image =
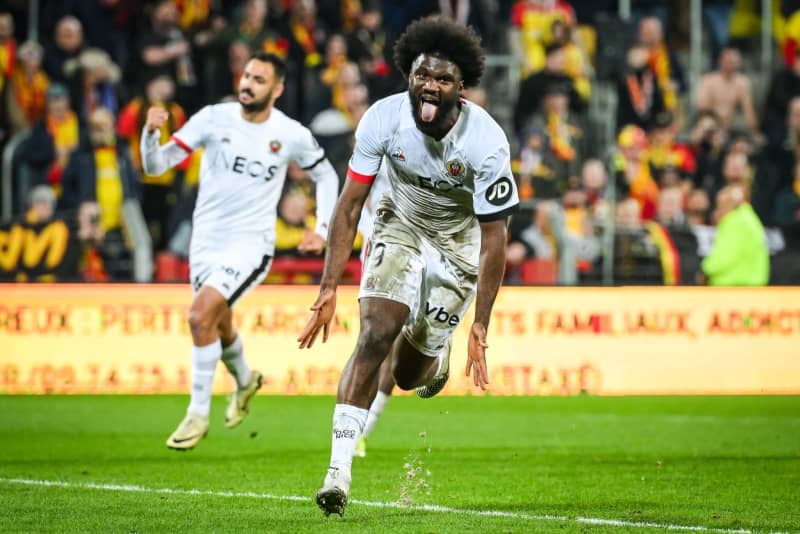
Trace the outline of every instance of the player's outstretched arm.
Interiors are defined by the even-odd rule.
[[[140,147],[143,169],[146,174],[157,176],[165,172],[185,159],[187,155],[186,150],[172,141],[162,146],[160,143],[161,129],[168,119],[168,112],[160,107],[152,107],[148,109],[143,135],[140,141]]]
[[[485,356],[485,350],[488,346],[486,339],[492,308],[503,277],[506,259],[506,218],[494,221],[481,223],[481,246],[475,319],[470,331],[468,343],[468,356],[466,370],[466,376],[472,375],[475,385],[485,390],[489,382],[489,376]]]
[[[328,236],[328,247],[326,252],[324,269],[318,298],[311,308],[312,316],[298,338],[300,348],[310,348],[322,330],[323,342],[327,341],[330,323],[334,315],[336,304],[336,291],[347,261],[350,257],[363,204],[368,196],[371,184],[364,184],[348,179],[339,198],[334,211]]]
[[[313,232],[307,230],[301,242],[298,246],[299,251],[305,253],[320,254],[323,250],[327,239],[330,222],[338,194],[339,181],[335,170],[326,158],[307,172],[316,185],[316,226]]]

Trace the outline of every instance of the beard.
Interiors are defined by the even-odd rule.
[[[423,131],[428,131],[440,128],[447,120],[448,115],[457,104],[459,100],[454,100],[450,102],[445,101],[440,98],[437,107],[436,113],[432,121],[426,122],[421,119],[420,112],[421,98],[417,97],[409,89],[408,93],[412,108],[412,114],[415,122],[418,128]]]
[[[239,97],[239,102],[245,112],[250,113],[255,113],[260,112],[264,110],[269,106],[272,96],[274,88],[271,88],[268,92],[263,99],[258,100],[254,100],[248,103],[241,102],[241,93]],[[253,94],[248,91],[249,95],[253,96]]]

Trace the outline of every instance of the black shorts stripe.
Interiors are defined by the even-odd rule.
[[[515,205],[498,212],[487,214],[481,214],[477,215],[477,219],[482,223],[496,221],[507,217],[513,215],[513,213],[517,211],[519,204]]]
[[[307,171],[313,169],[313,168],[326,159],[326,155],[324,153],[320,158],[310,165],[301,168],[305,171]]]
[[[241,295],[265,270],[271,258],[269,255],[264,255],[261,263],[244,281],[232,294],[231,296],[227,301],[229,309]]]

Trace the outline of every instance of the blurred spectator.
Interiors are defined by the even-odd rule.
[[[27,41],[20,46],[17,52],[17,64],[9,81],[7,93],[7,106],[10,129],[14,133],[30,128],[43,116],[45,109],[46,92],[50,82],[42,67],[43,48],[35,41]]]
[[[148,80],[160,75],[170,76],[178,84],[177,100],[190,111],[201,104],[197,89],[197,79],[192,56],[191,44],[179,26],[180,15],[173,0],[158,0],[153,7],[151,15],[151,27],[149,33],[143,35],[139,44],[140,60],[143,66],[140,78]]]
[[[647,155],[653,177],[657,183],[664,185],[677,185],[678,182],[685,183],[687,190],[691,188],[696,170],[696,162],[693,154],[689,147],[677,142],[677,135],[679,127],[675,123],[672,113],[666,111],[656,116],[648,135],[649,145]],[[672,181],[668,177],[672,175]]]
[[[215,45],[225,53],[234,42],[245,43],[252,51],[261,51],[274,53],[284,58],[288,55],[289,41],[276,30],[268,25],[269,7],[267,0],[245,0],[239,13],[230,24],[223,29],[217,36]]]
[[[589,60],[584,52],[572,39],[572,28],[563,21],[558,19],[552,22],[551,31],[552,44],[561,46],[564,51],[564,71],[573,81],[575,89],[583,101],[588,102],[591,94],[591,87],[589,76],[591,73],[591,66]]]
[[[74,153],[64,173],[61,207],[67,209],[79,208],[86,203],[98,205],[100,214],[99,229],[104,236],[101,251],[105,268],[112,280],[126,280],[132,277],[138,281],[148,281],[152,273],[152,243],[147,232],[139,203],[139,177],[135,170],[127,146],[116,137],[112,112],[103,108],[96,108],[89,118],[89,146],[83,147]],[[132,261],[129,248],[133,248],[134,256]]]
[[[713,111],[723,127],[728,129],[734,125],[737,110],[743,114],[745,125],[752,134],[757,134],[760,128],[753,103],[752,88],[749,78],[740,72],[741,62],[741,55],[738,49],[731,47],[725,47],[720,54],[718,70],[706,74],[701,78],[697,91],[697,98],[696,107],[698,111]]]
[[[791,185],[779,191],[775,203],[775,211],[773,219],[774,223],[783,226],[800,223],[800,160],[795,164],[793,179]]]
[[[698,226],[707,225],[710,205],[709,197],[705,190],[701,189],[694,189],[689,194],[686,201],[686,207],[685,214],[687,223],[691,226]]]
[[[89,118],[89,146],[81,147],[71,158],[63,177],[62,207],[66,209],[75,209],[83,202],[97,201],[101,208],[101,228],[105,231],[119,229],[122,224],[122,204],[124,199],[139,199],[139,178],[129,154],[128,147],[123,144],[118,144],[114,128],[114,119],[110,111],[104,108],[97,108]]]
[[[586,200],[593,222],[598,225],[604,225],[607,207],[605,198],[608,181],[608,174],[605,166],[601,160],[597,159],[587,159],[584,163],[581,170],[581,186],[586,195]]]
[[[690,132],[689,138],[696,162],[696,171],[694,177],[694,186],[709,191],[715,190],[717,186],[717,177],[721,175],[722,162],[728,140],[728,131],[720,125],[719,120],[712,111],[705,111],[698,114],[694,126]]]
[[[173,191],[177,173],[185,169],[188,159],[176,169],[171,169],[159,176],[142,174],[140,147],[140,136],[146,120],[147,110],[153,106],[160,107],[168,111],[168,118],[161,131],[160,143],[165,144],[172,133],[176,132],[186,121],[186,116],[182,108],[174,99],[175,86],[171,78],[162,75],[155,78],[147,83],[144,97],[138,97],[131,101],[121,112],[117,125],[117,133],[127,141],[136,171],[142,175],[141,200],[143,213],[156,250],[161,250],[166,247],[167,233],[167,222],[176,203],[176,195]]]
[[[77,58],[83,48],[83,28],[81,22],[74,16],[68,15],[61,18],[56,24],[54,32],[54,41],[46,50],[44,57],[44,69],[52,81],[56,82],[67,83],[68,79],[64,71],[64,67],[67,62]]]
[[[311,107],[311,112],[315,114],[331,105],[339,109],[343,109],[342,97],[341,93],[343,88],[350,85],[360,83],[360,73],[356,64],[348,63],[347,46],[344,37],[339,34],[332,34],[326,43],[324,61],[319,72],[319,84],[315,84],[316,93],[307,95],[307,106]],[[348,67],[350,72],[344,72]]]
[[[481,86],[465,88],[462,92],[463,98],[478,105],[484,109],[489,110],[488,94],[485,88]]]
[[[774,74],[770,83],[766,99],[764,122],[764,132],[771,140],[780,142],[785,134],[786,117],[790,103],[793,98],[800,96],[800,47],[795,51],[793,66],[784,68]]]
[[[332,106],[317,114],[312,120],[309,127],[325,151],[328,158],[340,177],[340,188],[346,176],[348,163],[352,154],[353,144],[353,135],[358,124],[369,105],[369,101],[367,88],[362,84],[352,82],[358,77],[358,70],[355,64],[349,64],[340,72],[341,86],[341,106]]]
[[[511,14],[511,30],[509,34],[511,49],[521,68],[521,75],[523,79],[543,69],[545,62],[545,47],[553,42],[551,31],[554,21],[559,20],[571,27],[575,24],[575,15],[569,3],[562,0],[518,0],[513,6]]]
[[[636,231],[642,229],[642,216],[640,204],[633,198],[624,198],[617,202],[615,209],[615,226],[618,231]]]
[[[438,0],[438,8],[442,16],[453,20],[465,26],[470,26],[476,29],[485,47],[491,50],[495,42],[495,36],[497,32],[497,23],[496,2],[492,0]]]
[[[316,4],[315,0],[293,0],[288,21],[289,40],[290,44],[289,53],[289,60],[299,72],[295,88],[290,79],[286,86],[284,99],[294,98],[298,106],[295,112],[301,122],[308,123],[318,111],[325,108],[319,105],[319,96],[321,88],[320,70],[325,68],[323,54],[329,29],[317,18]]]
[[[669,187],[661,190],[659,196],[656,216],[656,220],[665,226],[682,225],[685,221],[683,209],[683,193],[681,189],[677,187]]]
[[[347,47],[349,59],[358,64],[371,96],[375,101],[393,92],[390,61],[386,58],[392,54],[387,48],[388,36],[381,26],[382,14],[374,2],[364,2],[364,6],[358,18],[357,26],[347,35]]]
[[[655,215],[659,192],[659,188],[651,173],[651,168],[647,159],[647,138],[643,130],[633,125],[624,127],[618,136],[617,143],[618,149],[614,156],[614,165],[616,193],[616,197],[620,203],[628,199],[634,200],[637,204],[637,216],[644,220],[652,219]],[[625,220],[630,219],[632,208],[623,208],[623,213]]]
[[[281,197],[278,208],[278,215],[276,221],[276,238],[275,249],[276,255],[296,254],[298,246],[302,241],[307,232],[313,231],[314,225],[313,211],[308,210],[313,200],[301,188],[290,185],[284,192]]]
[[[751,206],[746,200],[743,188],[738,185],[730,185],[722,189],[717,195],[716,208],[713,218],[717,228],[715,239],[710,253],[702,262],[702,272],[709,285],[722,286],[762,286],[767,284],[769,279],[769,255],[764,228]]]
[[[558,83],[547,88],[545,92],[542,112],[532,119],[532,125],[547,132],[549,142],[548,146],[554,157],[554,175],[555,185],[559,192],[563,192],[568,188],[577,186],[580,167],[584,151],[583,147],[584,137],[582,125],[579,119],[570,113],[568,88]]]
[[[617,95],[618,99],[617,114],[617,131],[629,124],[632,124],[645,129],[649,128],[657,115],[663,112],[666,108],[662,92],[656,78],[655,74],[648,63],[649,52],[645,46],[640,44],[634,44],[628,51],[626,56],[627,62],[622,78],[617,82]]]
[[[29,208],[25,215],[25,220],[30,224],[40,224],[50,221],[55,213],[56,197],[52,189],[46,185],[39,185],[32,189],[29,195]]]
[[[685,82],[683,70],[674,53],[668,48],[664,38],[663,26],[660,20],[655,17],[648,16],[640,19],[638,35],[639,42],[648,50],[648,65],[655,75],[657,83],[663,96],[665,108],[671,110],[675,109],[677,104],[677,94],[685,89]]]
[[[15,67],[16,57],[16,41],[14,37],[14,21],[10,13],[4,12],[0,12],[0,95],[4,89],[7,82],[11,77]]]
[[[83,25],[87,45],[101,49],[116,63],[122,65],[126,64],[129,59],[129,50],[130,32],[134,24],[144,2],[124,0],[70,0],[65,3],[65,11],[77,17]]]
[[[119,67],[114,63],[106,52],[98,48],[85,48],[78,57],[65,62],[64,71],[69,81],[71,100],[74,109],[82,120],[87,120],[96,108],[105,108],[116,114],[119,108],[119,100],[118,85],[121,75]]]
[[[71,155],[79,146],[81,129],[79,120],[75,112],[70,107],[67,89],[62,84],[53,84],[48,88],[46,96],[46,114],[34,127],[20,154],[21,160],[31,168],[36,176],[35,183],[41,183],[45,180],[60,193],[62,176]]]
[[[214,67],[218,72],[209,83],[209,88],[208,101],[212,103],[219,102],[227,97],[235,97],[238,93],[238,85],[246,64],[253,52],[246,43],[239,41],[234,41],[229,46],[225,62]],[[283,102],[283,98],[279,101]]]
[[[723,161],[722,178],[722,182],[724,186],[730,186],[734,185],[739,187],[744,196],[744,199],[749,201],[753,175],[753,170],[746,155],[740,152],[728,152]]]
[[[514,112],[514,126],[516,134],[520,135],[525,127],[529,126],[530,119],[540,109],[545,98],[545,93],[549,88],[557,86],[565,89],[568,95],[569,108],[576,113],[586,110],[587,104],[575,89],[574,82],[565,72],[565,53],[563,47],[556,45],[551,45],[546,52],[546,62],[543,70],[523,80],[520,85],[518,98]]]
[[[4,11],[0,11],[0,147],[11,134],[9,133],[10,126],[9,121],[10,103],[7,98],[8,89],[16,64],[17,51],[16,50],[16,41],[14,35],[14,20],[11,14]]]
[[[520,153],[518,176],[518,187],[521,200],[527,200],[535,197],[539,199],[554,199],[561,195],[563,184],[556,183],[556,167],[558,163],[549,146],[549,140],[546,130],[540,127],[531,127],[526,130],[522,139],[523,144]]]

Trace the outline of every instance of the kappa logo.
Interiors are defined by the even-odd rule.
[[[464,165],[461,161],[454,159],[446,162],[445,167],[447,171],[451,176],[456,177],[460,177],[463,173],[465,169]]]
[[[391,153],[391,158],[396,160],[399,161],[406,161],[406,158],[401,148],[397,148]]]
[[[276,153],[279,152],[282,147],[282,145],[280,141],[276,140],[272,140],[269,144],[269,147],[272,153]]]
[[[485,197],[490,204],[497,206],[502,206],[511,198],[513,191],[513,187],[510,179],[506,177],[502,177],[495,182],[486,190]]]

